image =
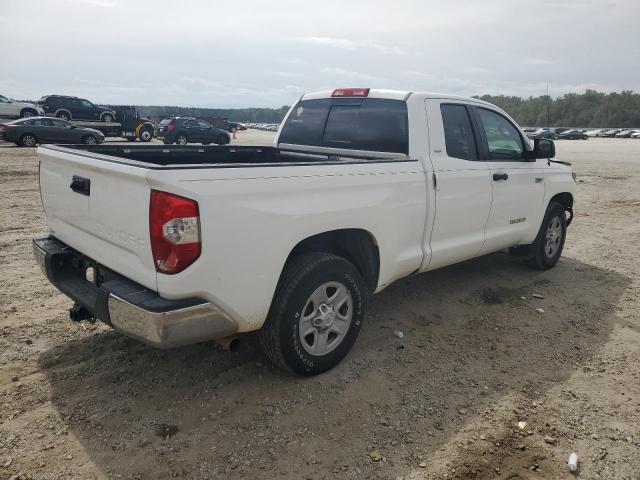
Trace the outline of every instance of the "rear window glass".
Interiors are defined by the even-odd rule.
[[[360,150],[400,153],[408,154],[408,126],[406,102],[398,100],[366,98],[333,98],[301,101],[295,106],[283,128],[279,141],[281,143]]]
[[[462,105],[446,104],[441,104],[441,110],[444,130],[447,155],[451,157],[469,160],[473,160],[477,159],[476,146],[474,137],[466,107]]]

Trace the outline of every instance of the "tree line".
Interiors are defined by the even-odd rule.
[[[476,97],[494,104],[506,111],[522,126],[585,127],[635,127],[640,128],[640,94],[628,91],[604,93],[588,89],[582,94],[569,93],[557,98],[552,98],[546,96],[523,98],[515,96],[500,95],[496,96],[485,95]]]
[[[606,93],[588,89],[583,94],[572,93],[556,98],[545,96],[523,98],[515,96],[498,95],[496,96],[486,95],[474,97],[493,103],[507,112],[522,126],[611,127],[640,127],[640,94],[629,91]],[[228,109],[164,106],[137,106],[140,113],[143,117],[159,118],[173,116],[222,117],[233,121],[263,123],[280,123],[288,110],[288,105],[277,108],[250,108]]]

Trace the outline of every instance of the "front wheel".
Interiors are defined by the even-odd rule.
[[[153,133],[148,129],[143,129],[140,134],[140,138],[141,142],[147,142],[151,141],[153,137]]]
[[[563,205],[555,202],[551,202],[548,207],[541,226],[535,241],[530,247],[530,256],[527,262],[530,266],[537,269],[544,270],[551,268],[557,263],[562,253],[565,241],[567,227],[565,209]]]
[[[35,110],[31,109],[23,109],[20,116],[22,118],[28,118],[34,116],[36,116],[37,112]]]
[[[267,319],[260,332],[260,339],[263,350],[273,363],[294,373],[310,376],[329,370],[340,362],[350,350],[358,335],[364,319],[367,300],[367,286],[357,269],[347,259],[326,253],[314,252],[296,257],[287,264],[281,278]]]
[[[65,121],[69,121],[71,118],[69,113],[62,111],[63,112],[59,112],[56,116],[58,118]]]
[[[185,134],[181,134],[176,137],[175,142],[179,145],[185,145],[188,143],[188,139],[186,135]]]
[[[110,114],[104,114],[102,118],[102,121],[105,123],[109,123],[113,122],[114,119],[112,115]]]
[[[92,135],[88,135],[84,137],[83,136],[82,142],[83,144],[90,145],[96,145],[97,143],[97,138]]]

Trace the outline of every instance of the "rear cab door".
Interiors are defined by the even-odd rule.
[[[473,126],[471,106],[461,101],[435,98],[427,98],[425,102],[427,112],[431,161],[433,168],[433,183],[435,188],[435,216],[430,238],[431,259],[428,265],[423,266],[423,270],[430,270],[475,257],[479,254],[485,240],[484,231],[490,210],[492,197],[492,190],[490,170],[479,149],[479,137]]]
[[[477,106],[472,109],[481,139],[480,146],[482,155],[486,160],[491,171],[493,198],[490,212],[485,231],[486,239],[481,253],[488,253],[522,243],[531,243],[537,233],[544,211],[544,175],[543,160],[531,161],[527,158],[528,143],[514,121],[500,111],[489,106]]]

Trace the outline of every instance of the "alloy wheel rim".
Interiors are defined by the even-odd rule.
[[[353,299],[350,291],[343,283],[333,281],[327,282],[316,288],[305,303],[298,322],[299,338],[304,349],[308,353],[315,356],[322,356],[331,352],[341,344],[348,332],[353,318]]]
[[[545,236],[545,246],[544,251],[547,258],[553,258],[557,253],[560,247],[562,239],[563,232],[562,231],[562,223],[559,217],[555,216],[550,220]]]
[[[23,144],[27,146],[31,146],[35,145],[36,141],[35,142],[35,137],[31,136],[32,135],[28,135],[23,138]]]

